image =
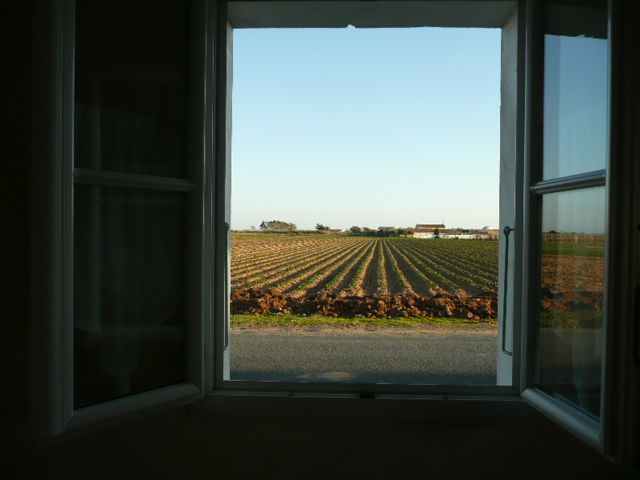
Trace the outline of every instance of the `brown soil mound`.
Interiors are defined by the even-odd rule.
[[[469,297],[463,290],[454,294],[439,290],[432,290],[429,296],[420,296],[412,292],[400,294],[383,294],[359,295],[346,291],[335,293],[319,292],[306,296],[294,298],[277,289],[264,290],[248,289],[234,289],[231,294],[231,312],[239,314],[271,314],[275,313],[309,315],[314,314],[337,317],[360,318],[421,317],[444,317],[468,319],[478,321],[495,319],[497,311],[497,297],[495,292],[487,292],[480,296]]]
[[[353,291],[343,291],[339,293],[320,292],[300,297],[293,297],[278,289],[265,290],[249,289],[234,289],[231,294],[231,312],[235,314],[273,314],[277,313],[305,315],[316,314],[335,317],[360,318],[421,317],[447,317],[483,321],[495,319],[497,315],[497,296],[495,292],[486,292],[478,296],[469,296],[464,290],[452,294],[442,290],[431,290],[429,296],[421,296],[411,292],[405,292],[401,294],[365,294]],[[545,287],[542,291],[541,306],[543,311],[559,310],[572,311],[585,309],[599,311],[602,307],[602,293],[598,292],[572,290],[561,292],[555,292]]]

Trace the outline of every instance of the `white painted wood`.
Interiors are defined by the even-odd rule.
[[[521,272],[521,188],[522,157],[519,147],[522,134],[518,113],[518,103],[521,98],[521,86],[518,82],[518,67],[522,68],[521,53],[519,38],[519,10],[515,10],[502,29],[500,137],[500,194],[499,198],[500,248],[500,255],[498,279],[498,316],[497,363],[497,385],[517,385],[518,377],[513,375],[514,360],[519,354],[518,343],[513,341],[515,321],[520,318],[519,280]],[[507,239],[503,231],[506,226],[513,230]]]
[[[630,321],[632,317],[634,297],[633,267],[635,228],[638,219],[634,217],[635,206],[629,200],[633,195],[633,161],[621,153],[625,146],[616,136],[618,129],[614,128],[620,106],[616,101],[617,89],[621,86],[613,80],[610,63],[610,97],[611,139],[607,169],[548,181],[536,182],[540,175],[542,158],[538,147],[542,132],[538,106],[542,99],[542,34],[540,5],[528,1],[527,50],[528,64],[526,102],[526,172],[525,185],[530,185],[529,192],[525,194],[525,235],[528,239],[524,246],[525,270],[523,291],[526,305],[522,339],[523,355],[521,389],[524,400],[599,451],[618,461],[629,463],[632,457],[633,435],[629,428],[634,396],[629,394],[637,368],[632,358],[630,338],[633,331]],[[528,295],[539,287],[539,280],[535,275],[541,247],[539,240],[539,197],[547,192],[570,191],[597,185],[606,187],[607,203],[606,224],[606,274],[603,328],[605,350],[601,381],[602,389],[600,418],[596,419],[584,413],[574,405],[538,390],[537,340],[538,334],[537,319],[539,306],[535,295]],[[612,26],[612,2],[609,2],[609,39],[610,59],[615,59],[615,35]]]
[[[210,172],[211,166],[210,131],[212,116],[211,102],[206,97],[213,91],[209,84],[213,71],[211,71],[210,51],[208,47],[210,31],[209,6],[207,0],[197,0],[192,3],[190,36],[189,105],[190,114],[188,123],[189,161],[187,167],[187,175],[194,188],[188,198],[186,251],[189,285],[186,308],[188,319],[187,332],[188,380],[202,392],[207,392],[210,388],[207,376],[212,374],[207,369],[205,360],[211,340],[210,336],[211,314],[211,276],[213,267],[211,258],[212,240],[210,229],[212,212]]]
[[[600,428],[600,423],[589,416],[581,412],[573,406],[561,400],[552,397],[537,388],[528,388],[522,392],[522,398],[529,404],[573,434],[595,449],[601,451]]]
[[[242,1],[229,1],[229,20],[233,28],[342,28],[352,25],[359,28],[434,27],[470,27],[501,28],[511,15],[516,2],[506,0],[488,1],[484,0],[460,1],[400,1],[396,0],[376,1]]]
[[[447,2],[320,2],[229,2],[229,21],[226,48],[219,47],[219,51],[226,51],[226,75],[217,77],[219,82],[218,89],[225,92],[225,98],[217,97],[219,102],[225,102],[226,112],[217,114],[217,122],[226,122],[217,141],[223,141],[228,145],[217,147],[224,159],[217,157],[219,178],[216,184],[220,189],[223,185],[227,194],[216,197],[225,199],[225,208],[217,210],[219,216],[223,216],[229,225],[231,117],[232,28],[240,28],[344,26],[351,24],[359,26],[416,26],[415,22],[432,26],[503,27],[501,93],[501,173],[500,212],[501,224],[514,228],[522,222],[522,190],[524,131],[524,111],[517,106],[524,101],[523,71],[524,59],[524,42],[522,37],[524,22],[524,1],[520,2],[520,17],[517,8],[518,2],[456,2],[456,10]],[[447,393],[460,392],[471,394],[482,391],[488,393],[502,391],[510,393],[516,391],[520,378],[519,372],[514,372],[513,365],[519,365],[519,360],[502,353],[500,336],[498,343],[498,362],[497,387],[441,386],[338,385],[290,384],[279,382],[229,382],[229,354],[226,341],[229,318],[228,306],[216,308],[219,337],[216,343],[218,364],[216,387],[220,389],[314,391],[411,391]],[[513,351],[513,333],[519,334],[519,321],[514,330],[513,318],[520,318],[519,289],[522,263],[521,245],[512,238],[510,255],[509,283],[512,287],[507,304],[509,347]],[[226,238],[218,237],[218,264],[225,264],[224,299],[228,299],[229,278],[228,261],[230,242],[226,227],[219,225],[219,230],[224,229]],[[220,251],[221,239],[227,244],[225,253]],[[504,286],[504,273],[501,269],[499,281]],[[323,10],[315,12],[316,3]],[[519,341],[514,348],[519,354]],[[479,16],[479,8],[484,11]]]
[[[217,304],[215,292],[216,245],[215,241],[216,197],[216,156],[217,136],[216,129],[217,83],[216,78],[218,69],[216,63],[218,2],[211,0],[203,0],[205,26],[204,39],[204,94],[203,149],[204,155],[201,175],[203,188],[202,249],[201,295],[202,317],[202,335],[200,349],[202,353],[201,362],[201,378],[203,395],[213,391],[215,380],[216,355],[215,308]]]
[[[224,180],[225,186],[224,235],[226,243],[225,268],[225,294],[224,321],[225,325],[224,342],[223,379],[230,380],[230,334],[231,322],[230,301],[231,279],[231,255],[232,241],[230,225],[231,221],[231,175],[232,165],[231,161],[232,155],[231,149],[232,141],[232,101],[233,79],[233,29],[227,21],[225,27],[226,40],[225,49],[226,53],[225,114],[225,173]]]
[[[430,395],[445,400],[453,395],[466,396],[470,399],[491,396],[507,397],[517,395],[518,390],[514,386],[472,385],[424,385],[348,383],[281,382],[228,381],[217,384],[216,392],[250,392],[271,393],[311,393],[319,395],[325,394],[330,395],[341,393],[356,395],[367,393],[379,395]]]
[[[74,169],[74,102],[75,0],[60,2],[48,0],[37,11],[38,38],[34,44],[39,67],[33,71],[42,95],[37,102],[40,111],[34,129],[38,146],[34,155],[33,226],[32,252],[35,252],[31,288],[34,307],[32,319],[33,328],[32,357],[33,398],[32,403],[34,436],[43,437],[63,433],[65,429],[164,405],[171,405],[199,397],[211,384],[212,371],[205,366],[205,353],[211,354],[209,326],[211,322],[209,302],[212,290],[205,280],[213,266],[191,269],[188,281],[192,295],[189,299],[187,326],[188,381],[192,382],[143,393],[86,408],[73,410],[73,334],[74,330],[73,297],[73,206],[74,184],[103,185],[182,192],[189,200],[188,265],[206,265],[211,255],[213,236],[206,231],[211,213],[212,171],[212,150],[205,145],[211,143],[212,105],[213,88],[208,85],[214,72],[207,69],[212,63],[209,42],[212,35],[210,18],[203,14],[213,8],[209,0],[194,0],[194,25],[191,32],[192,68],[190,135],[188,179],[149,176],[99,170],[99,159],[95,158],[94,169]]]
[[[72,58],[69,45],[73,35],[73,1],[58,2],[51,0],[42,3],[36,11],[36,25],[34,83],[42,86],[36,92],[37,115],[34,115],[34,140],[32,204],[32,273],[31,277],[32,331],[38,333],[31,336],[31,409],[34,414],[31,427],[36,438],[62,433],[71,414],[71,338],[68,331],[68,320],[71,314],[68,298],[70,245],[66,242],[64,233],[70,228],[69,210],[71,203],[70,171],[72,148],[72,103]]]
[[[230,378],[229,324],[230,320],[229,294],[230,290],[230,269],[231,239],[230,235],[231,161],[231,149],[232,49],[232,38],[233,32],[227,21],[227,2],[220,2],[216,11],[215,60],[216,75],[215,114],[215,133],[214,160],[215,164],[214,225],[214,282],[213,286],[214,306],[214,339],[215,377],[214,388],[218,388],[222,383]]]
[[[135,395],[129,396],[76,410],[68,425],[69,430],[127,415],[132,415],[146,410],[173,407],[196,400],[202,396],[201,390],[192,384],[178,384]]]
[[[609,139],[609,156],[607,182],[608,202],[607,279],[605,333],[606,337],[602,381],[604,392],[602,414],[602,445],[605,454],[622,464],[637,466],[640,459],[640,424],[638,408],[640,404],[640,322],[638,316],[638,293],[640,286],[640,259],[638,241],[640,178],[637,159],[640,152],[640,138],[632,133],[639,126],[631,120],[633,113],[640,106],[631,67],[631,52],[622,48],[621,41],[625,29],[635,29],[633,20],[625,18],[624,6],[616,2],[609,2],[610,111],[611,125]],[[635,98],[635,104],[622,99]]]

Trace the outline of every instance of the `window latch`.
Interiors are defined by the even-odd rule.
[[[502,329],[501,333],[502,337],[501,342],[501,349],[503,353],[509,356],[514,354],[506,348],[506,334],[507,316],[506,314],[507,310],[508,294],[507,296],[509,281],[508,277],[509,245],[509,234],[515,230],[511,227],[506,225],[503,229],[505,240],[504,270],[503,279],[502,302]]]

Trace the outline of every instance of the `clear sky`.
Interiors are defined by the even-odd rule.
[[[572,37],[552,35],[545,35],[545,46],[543,174],[545,179],[589,172],[606,168],[608,141],[608,44],[606,39],[581,36]],[[604,233],[605,221],[605,193],[603,187],[546,195],[543,204],[543,231]]]
[[[262,220],[281,220],[295,223],[300,229],[313,229],[318,222],[335,228],[393,226],[403,227],[444,221],[448,227],[498,226],[500,74],[500,30],[424,28],[398,29],[346,29],[250,29],[234,31],[233,58],[232,186],[231,216],[233,229],[257,228]]]
[[[607,134],[608,100],[608,40],[581,36],[574,37],[551,35],[545,35],[544,122],[544,157],[543,170],[545,179],[581,173],[606,168],[608,142]]]

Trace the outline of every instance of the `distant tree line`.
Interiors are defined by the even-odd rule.
[[[366,227],[352,226],[349,230],[352,235],[363,236],[386,237],[406,237],[413,234],[413,229],[409,228],[390,228],[380,227],[377,229],[373,229]]]
[[[407,228],[381,227],[377,229],[372,229],[367,227],[353,226],[348,231],[351,235],[362,236],[385,237],[405,237],[413,234],[413,228]],[[259,229],[265,232],[293,232],[297,230],[296,224],[279,220],[266,220],[261,222]],[[316,223],[315,230],[320,233],[331,233],[331,227],[320,223]]]

